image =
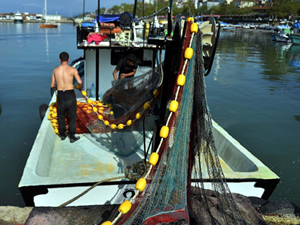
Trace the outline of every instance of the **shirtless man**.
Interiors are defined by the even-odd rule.
[[[79,90],[82,90],[82,81],[76,69],[68,65],[69,59],[69,55],[67,52],[63,52],[59,55],[61,64],[61,65],[57,67],[53,70],[51,84],[51,88],[56,88],[58,92],[57,99],[57,107],[58,123],[59,135],[63,141],[66,137],[66,131],[65,118],[67,111],[70,119],[69,126],[69,133],[68,131],[70,142],[72,143],[78,140],[81,137],[75,137],[76,129],[76,117],[77,105],[75,92],[74,91],[73,80],[74,76],[79,85]]]

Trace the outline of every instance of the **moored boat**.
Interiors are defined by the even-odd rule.
[[[291,39],[292,44],[299,45],[300,45],[300,34],[293,34],[289,35],[289,37],[290,41]]]
[[[155,165],[148,153],[149,149],[154,153],[161,148],[173,148],[175,141],[175,136],[185,136],[185,132],[179,132],[184,119],[192,114],[186,111],[192,108],[198,110],[196,106],[182,107],[186,100],[191,100],[188,92],[194,88],[180,89],[186,84],[182,80],[187,69],[189,55],[183,57],[185,50],[197,49],[188,43],[194,43],[189,28],[196,29],[191,21],[185,22],[181,28],[182,21],[177,18],[173,31],[173,37],[170,36],[171,30],[167,30],[167,35],[163,37],[164,32],[150,31],[147,39],[136,37],[134,26],[124,26],[119,34],[105,34],[89,31],[78,40],[77,48],[84,51],[84,92],[78,93],[78,112],[82,126],[78,124],[80,140],[72,144],[66,140],[62,141],[55,132],[56,124],[54,120],[56,96],[53,95],[28,159],[19,186],[26,205],[45,206],[58,206],[82,192],[88,187],[96,184],[94,188],[85,195],[73,201],[68,205],[90,205],[119,204],[139,194],[136,188],[136,180],[147,175],[140,174],[140,169],[144,170]],[[279,177],[244,148],[216,123],[212,121],[212,131],[219,156],[211,161],[219,161],[225,177],[232,191],[244,194],[268,199],[279,181]],[[214,22],[208,21],[199,27],[204,33],[203,52],[199,55],[204,56],[204,69],[209,72],[217,44],[219,28],[215,26]],[[117,80],[112,87],[106,76],[112,77],[112,72],[120,59],[132,53],[136,55],[138,59],[139,67],[133,80]],[[168,108],[175,114],[170,114],[167,125],[170,120],[170,138],[164,125],[160,131],[156,126],[161,126],[160,122],[154,124],[154,120],[165,121],[166,114],[159,111],[169,112]],[[202,179],[208,187],[214,182],[208,170],[203,170]],[[177,121],[176,102],[179,102],[179,108],[183,116],[186,112],[186,117]],[[178,64],[182,64],[181,69],[175,77],[168,71],[173,70]],[[97,85],[95,95],[87,95],[93,84]],[[160,55],[161,50],[166,50],[165,61],[163,65]],[[195,174],[191,176],[192,185],[197,182],[200,178]],[[90,32],[102,38],[87,40]],[[179,154],[178,159],[185,159],[189,156]],[[154,175],[150,174],[146,181],[150,183]],[[205,158],[201,158],[199,163],[206,165]],[[180,59],[172,59],[182,51]],[[173,163],[161,160],[160,165]],[[82,30],[78,27],[78,33],[83,34]],[[171,44],[169,49],[164,43]],[[185,125],[188,132],[192,129]],[[208,118],[209,114],[204,114],[204,118]],[[188,35],[191,40],[184,40]],[[191,85],[191,81],[187,79],[187,83]],[[178,169],[181,165],[174,164]],[[149,166],[145,161],[151,161]],[[101,102],[100,95],[104,96]],[[129,86],[134,85],[134,90]]]
[[[14,23],[23,23],[23,18],[22,14],[18,11],[19,12],[15,13],[14,18]]]

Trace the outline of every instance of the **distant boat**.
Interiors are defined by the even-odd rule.
[[[300,45],[300,34],[292,34],[294,35],[289,35],[289,39],[291,40],[292,44],[299,45]]]
[[[280,42],[290,42],[289,36],[285,34],[276,34],[274,35],[275,41]]]
[[[40,28],[57,28],[57,24],[51,23],[52,22],[47,22],[47,0],[45,0],[45,22],[44,24],[40,24]]]
[[[18,10],[16,14],[15,12],[14,19],[14,23],[23,23],[23,18],[21,12],[20,14]]]

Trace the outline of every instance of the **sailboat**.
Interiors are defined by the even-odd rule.
[[[48,22],[47,21],[47,0],[45,0],[45,23],[41,24],[40,23],[40,28],[57,28],[57,24],[52,23]]]

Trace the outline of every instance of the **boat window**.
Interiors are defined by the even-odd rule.
[[[131,51],[129,51],[122,49],[112,49],[111,54],[111,65],[117,65],[119,61],[123,58],[124,58],[129,54],[131,53],[135,55],[138,60],[138,65],[141,66],[147,66],[151,67],[152,65],[152,60],[143,60],[144,58],[144,51],[143,49],[139,49]]]

